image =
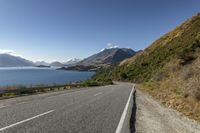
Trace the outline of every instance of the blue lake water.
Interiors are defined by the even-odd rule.
[[[63,84],[76,81],[88,79],[95,73],[93,72],[79,72],[73,71],[59,70],[55,70],[55,68],[45,68],[27,67],[22,67],[18,68],[0,68],[0,86],[15,85],[26,85],[45,84]]]

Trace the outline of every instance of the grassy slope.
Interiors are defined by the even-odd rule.
[[[149,47],[142,52],[135,56],[125,61],[119,66],[111,68],[108,68],[106,72],[105,71],[105,70],[99,72],[95,77],[97,78],[106,77],[110,77],[117,80],[123,79],[130,80],[136,82],[140,82],[147,81],[152,78],[153,75],[159,71],[161,71],[165,64],[174,58],[177,58],[184,55],[185,54],[190,51],[191,47],[193,47],[195,41],[198,33],[200,32],[200,18],[199,20],[200,15],[198,15],[189,20],[181,25],[171,32],[168,33],[156,41]]]
[[[94,79],[98,79],[109,78],[116,80],[122,80],[131,81],[139,83],[142,90],[147,92],[153,96],[157,98],[163,103],[182,112],[188,116],[197,120],[200,121],[200,103],[199,105],[200,97],[200,83],[198,83],[200,80],[200,30],[200,13],[185,22],[170,32],[166,34],[156,41],[149,47],[142,52],[131,58],[124,61],[118,66],[117,66],[99,71],[94,77]]]

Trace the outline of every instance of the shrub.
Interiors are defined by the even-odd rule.
[[[200,87],[197,87],[193,92],[194,97],[199,101],[200,101]]]
[[[120,77],[122,80],[127,79],[127,74],[123,72],[121,72],[120,75]]]
[[[180,72],[179,75],[181,79],[186,80],[190,78],[190,76],[191,78],[193,74],[194,76],[193,69],[191,66],[192,65],[187,65],[189,66],[185,66]]]
[[[161,81],[162,80],[167,76],[165,72],[160,72],[158,73],[153,76],[153,80],[157,81]]]
[[[199,83],[200,79],[199,75],[195,76],[193,76],[187,83],[186,87],[186,91],[187,89],[190,95],[191,96],[195,98],[196,100],[200,101],[200,81]]]

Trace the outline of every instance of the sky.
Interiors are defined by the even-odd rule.
[[[168,32],[183,22],[199,12],[200,12],[200,0],[0,0],[0,53],[8,53],[21,56],[33,61],[39,61],[43,60],[48,62],[55,61],[61,61],[63,62],[73,58],[78,58],[82,59],[101,51],[103,48],[120,47],[131,48],[135,50],[143,49],[147,47],[162,35]]]

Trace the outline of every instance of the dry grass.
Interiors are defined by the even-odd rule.
[[[190,118],[200,122],[200,58],[198,58],[191,64],[187,64],[189,65],[182,66],[179,64],[180,60],[174,60],[168,63],[165,67],[165,71],[167,76],[164,79],[162,76],[162,80],[152,80],[149,82],[142,84],[139,85],[138,88],[143,91],[148,93],[157,99],[166,106],[177,110]]]
[[[19,89],[15,86],[8,86],[4,87],[0,87],[0,90],[14,90]]]
[[[149,56],[149,54],[150,54],[158,48],[160,47],[164,47],[165,45],[169,45],[171,41],[172,42],[175,39],[181,37],[184,33],[188,32],[191,28],[191,23],[195,23],[193,22],[200,19],[200,15],[198,12],[198,14],[189,19],[180,25],[176,27],[176,28],[165,34],[154,42],[147,48],[142,52],[141,52],[130,58],[125,60],[120,63],[120,66],[124,65],[128,65],[133,62],[137,60],[138,59],[143,58],[147,56]],[[199,38],[200,40],[200,35],[198,36]]]

